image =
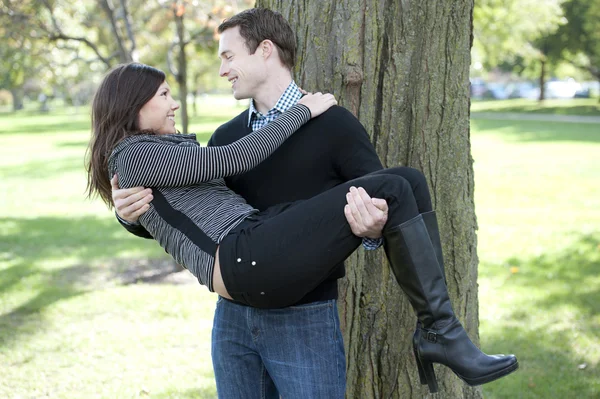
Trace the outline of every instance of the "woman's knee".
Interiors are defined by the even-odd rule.
[[[396,174],[382,174],[375,176],[371,179],[371,184],[367,184],[367,187],[364,187],[367,192],[371,197],[386,198],[394,197],[399,198],[412,197],[413,193],[411,185],[407,179],[400,175]]]

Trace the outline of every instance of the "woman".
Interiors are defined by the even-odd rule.
[[[153,188],[153,199],[150,209],[140,217],[140,222],[177,262],[190,270],[200,282],[220,295],[254,307],[283,307],[294,303],[328,276],[333,266],[341,262],[360,245],[361,239],[353,235],[344,215],[347,191],[360,186],[372,196],[385,199],[389,207],[388,220],[383,232],[385,251],[396,279],[415,309],[419,323],[413,341],[421,382],[436,392],[437,386],[432,363],[445,364],[471,386],[493,381],[513,371],[519,366],[514,356],[487,356],[473,345],[452,310],[441,266],[441,249],[434,212],[421,213],[424,207],[418,204],[413,191],[414,181],[425,179],[415,169],[397,168],[383,170],[338,186],[312,199],[272,207],[261,213],[248,205],[245,200],[226,187],[223,178],[249,170],[263,160],[300,126],[336,103],[332,95],[308,95],[272,123],[232,144],[220,147],[201,147],[192,135],[175,134],[174,115],[179,106],[171,97],[163,72],[148,66],[136,63],[117,66],[104,79],[95,95],[92,114],[93,137],[89,147],[88,186],[90,195],[96,193],[111,207],[110,177],[118,173],[121,187],[145,186]],[[430,204],[429,194],[423,182],[426,200]]]

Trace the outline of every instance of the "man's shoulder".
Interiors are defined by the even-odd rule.
[[[320,116],[314,119],[308,126],[313,126],[319,129],[326,128],[330,137],[345,137],[362,136],[366,134],[366,131],[364,127],[360,122],[348,109],[336,105],[329,109]]]
[[[240,134],[244,129],[247,125],[248,117],[248,109],[246,109],[235,117],[221,125],[217,128],[211,137],[209,141],[209,145],[219,145],[219,143],[225,143],[227,144],[240,138]]]
[[[353,120],[357,120],[355,116],[347,109],[339,105],[335,105],[330,108],[322,114],[323,119],[330,120],[334,119],[343,118],[343,119],[348,118]]]
[[[220,132],[226,132],[232,129],[237,129],[240,125],[246,125],[248,118],[248,109],[246,109],[240,113],[240,114],[218,127],[215,133]]]

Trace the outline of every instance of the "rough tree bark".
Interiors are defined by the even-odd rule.
[[[422,170],[427,177],[440,221],[449,289],[454,308],[474,342],[478,343],[478,297],[477,288],[476,219],[474,209],[474,183],[469,131],[469,72],[472,25],[473,0],[444,1],[440,0],[340,0],[318,1],[258,0],[256,6],[277,10],[290,21],[297,35],[299,54],[295,75],[300,85],[307,90],[331,91],[336,94],[341,104],[352,111],[365,126],[385,166],[408,165]],[[347,277],[340,285],[340,309],[348,362],[347,398],[424,398],[430,393],[419,383],[411,343],[416,320],[409,303],[394,281],[381,250],[370,254],[360,249],[347,261]],[[443,366],[435,368],[441,384],[438,397],[457,398],[481,398],[481,389],[468,387]]]

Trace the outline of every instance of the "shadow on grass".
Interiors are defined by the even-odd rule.
[[[484,112],[507,113],[529,113],[542,114],[565,115],[590,116],[600,116],[600,106],[596,105],[578,105],[568,106],[564,105],[556,106],[540,106],[536,103],[531,104],[508,106],[504,107],[485,109],[483,109]]]
[[[512,284],[528,287],[532,284],[542,284],[546,289],[544,300],[536,303],[537,307],[549,310],[565,304],[573,306],[591,316],[600,312],[600,284],[593,284],[593,279],[600,276],[600,233],[594,234],[582,235],[572,246],[558,254],[545,254],[529,260],[510,258],[507,262],[512,266],[519,267],[519,273],[513,276]],[[515,310],[515,315],[519,318],[519,312]]]
[[[30,123],[25,123],[21,122],[12,124],[2,129],[0,133],[9,135],[24,134],[24,135],[37,134],[81,132],[83,131],[88,132],[90,131],[90,120],[84,120],[78,115],[73,115],[73,119],[65,119],[68,117],[62,116],[56,116],[54,117],[46,116],[44,122],[36,122],[35,119]]]
[[[186,391],[172,390],[167,391],[155,394],[152,394],[152,397],[158,399],[214,399],[217,397],[216,388],[214,387],[207,387],[205,388],[191,389]]]
[[[549,114],[562,115],[593,116],[600,116],[600,102],[596,99],[548,99],[540,103],[538,100],[519,99],[510,99],[506,100],[472,100],[471,107],[472,112],[521,113]]]
[[[12,310],[0,316],[0,330],[11,331],[8,335],[0,334],[0,347],[7,346],[16,339],[39,332],[43,328],[44,310],[59,301],[67,299],[84,294],[87,290],[76,286],[79,279],[85,279],[87,274],[91,274],[91,269],[85,265],[66,268],[45,272],[29,268],[30,272],[36,273],[38,277],[38,289],[36,295]],[[3,286],[13,284],[25,277],[21,272],[28,268],[22,263],[0,272],[0,280]],[[64,275],[77,276],[70,281]],[[4,281],[6,275],[10,281],[7,285]],[[20,269],[15,274],[15,269]]]
[[[482,120],[471,120],[472,132],[475,134],[481,133],[486,134],[494,134],[500,136],[504,139],[519,142],[553,142],[570,141],[596,143],[600,143],[600,124],[586,124],[554,122],[495,120]]]
[[[57,148],[80,148],[84,150],[88,147],[89,143],[89,139],[85,139],[87,140],[77,141],[65,141],[55,142],[54,141],[53,146]]]
[[[59,261],[68,257],[80,259],[84,262],[92,262],[97,260],[113,258],[132,249],[158,245],[152,240],[141,239],[126,232],[116,221],[109,218],[99,218],[90,216],[76,218],[60,217],[40,217],[33,219],[7,218],[0,218],[0,226],[4,226],[9,233],[1,235],[0,248],[2,259],[17,260],[26,271],[13,271],[10,275],[30,275],[36,271],[35,266],[38,262],[52,260]],[[0,283],[0,287],[4,287],[4,278]]]
[[[513,309],[503,315],[502,321],[498,321],[484,339],[486,347],[491,348],[496,352],[515,353],[519,359],[520,369],[513,375],[485,386],[486,398],[543,398],[548,397],[565,398],[570,397],[587,398],[597,397],[600,392],[600,372],[597,355],[600,338],[600,257],[600,232],[588,235],[579,235],[572,245],[557,253],[549,253],[530,259],[511,258],[506,264],[519,269],[516,273],[510,275],[499,289],[498,295],[513,296]]]
[[[29,335],[43,330],[45,309],[59,301],[81,295],[95,288],[90,282],[97,275],[100,268],[95,268],[90,264],[113,258],[132,249],[155,244],[150,240],[142,240],[126,233],[115,221],[88,216],[76,218],[42,217],[33,219],[1,218],[0,222],[3,232],[0,236],[0,258],[7,266],[0,269],[0,295],[7,304],[11,301],[20,302],[18,298],[26,294],[28,299],[0,316],[0,347],[7,345],[23,335]],[[71,260],[69,264],[61,267],[66,258]],[[73,259],[80,260],[72,267]],[[125,269],[128,265],[116,265]]]
[[[2,172],[8,176],[15,177],[21,176],[26,179],[32,181],[41,179],[54,178],[64,173],[76,172],[85,173],[85,162],[84,157],[78,155],[76,156],[65,156],[55,160],[47,160],[31,161],[21,165],[7,166],[1,168]]]

